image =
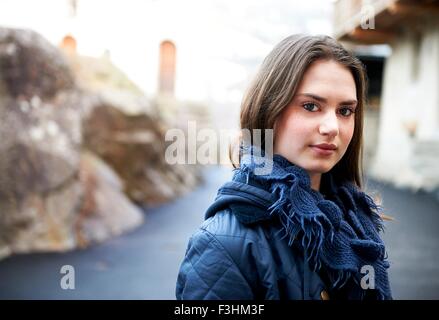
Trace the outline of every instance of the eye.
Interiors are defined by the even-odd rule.
[[[347,107],[343,107],[339,109],[339,112],[342,116],[347,117],[348,117],[355,113],[356,112],[352,109],[354,108]]]
[[[311,112],[314,112],[318,110],[318,106],[315,103],[309,102],[308,103],[304,103],[303,106],[304,109]]]

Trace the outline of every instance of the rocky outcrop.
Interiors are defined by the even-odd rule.
[[[152,118],[145,114],[137,114],[133,115],[125,113],[114,106],[106,104],[96,106],[93,110],[84,120],[83,126],[84,140],[84,146],[98,155],[108,163],[124,180],[126,193],[132,200],[141,205],[153,206],[170,200],[182,194],[191,189],[199,183],[200,177],[196,167],[189,165],[185,166],[181,165],[177,166],[166,164],[165,155],[166,146],[164,142],[165,132],[156,124]]]
[[[167,145],[165,141],[165,133],[169,125],[175,127],[175,123],[166,122],[155,103],[150,101],[140,94],[141,90],[113,65],[106,55],[100,58],[69,56],[80,86],[88,89],[91,98],[83,114],[83,147],[96,154],[115,170],[124,182],[126,194],[136,203],[141,206],[148,207],[155,206],[175,198],[194,188],[202,180],[199,168],[194,165],[169,165],[165,160],[165,152]]]
[[[81,119],[78,107],[81,101],[80,93],[74,90],[74,77],[69,71],[69,67],[57,50],[41,37],[32,31],[6,29],[0,28],[0,35],[0,163],[0,256],[15,252],[25,252],[37,250],[61,250],[75,247],[76,239],[73,227],[77,211],[81,204],[83,191],[79,178],[79,153],[81,142]]]
[[[143,213],[128,197],[143,205],[160,203],[182,193],[196,183],[196,175],[176,167],[170,167],[163,163],[164,149],[160,122],[147,114],[132,116],[121,108],[132,109],[132,101],[138,101],[134,109],[145,106],[145,98],[136,93],[113,94],[118,90],[110,90],[108,94],[87,89],[87,82],[82,82],[63,55],[34,31],[0,28],[0,258],[10,254],[34,251],[60,251],[84,246],[101,241],[135,227],[143,221]]]
[[[45,99],[52,98],[60,91],[74,88],[74,78],[70,72],[69,66],[60,54],[57,48],[53,46],[45,39],[36,33],[31,31],[0,28],[0,60],[1,76],[5,91],[14,98],[30,99],[35,96]]]
[[[76,237],[79,246],[83,247],[87,246],[90,242],[100,242],[128,230],[142,223],[143,219],[140,209],[132,204],[123,192],[124,184],[117,174],[104,162],[92,153],[88,152],[81,153],[80,172],[80,180],[84,190],[83,200],[75,224]]]

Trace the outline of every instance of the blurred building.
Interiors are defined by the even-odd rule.
[[[381,87],[377,110],[376,143],[371,162],[371,174],[375,177],[398,185],[433,190],[439,188],[439,14],[439,0],[337,0],[335,4],[335,37],[349,46],[361,56],[361,50],[369,51],[365,63],[369,70],[367,59],[370,63],[371,56],[377,56],[385,59],[382,74],[382,84],[371,82],[372,87]],[[374,133],[366,130],[366,139],[370,138]],[[386,55],[378,52],[387,47]]]

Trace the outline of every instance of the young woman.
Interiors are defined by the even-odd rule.
[[[234,171],[233,179],[220,188],[216,200],[207,211],[204,224],[191,237],[177,280],[176,299],[392,299],[387,270],[389,266],[384,245],[378,233],[382,230],[382,220],[379,214],[380,208],[362,190],[362,172],[361,161],[363,118],[366,89],[366,79],[363,64],[329,36],[293,35],[280,42],[265,59],[254,81],[244,97],[241,112],[241,128],[249,130],[251,134],[261,132],[257,129],[273,129],[273,158],[268,155],[269,137],[262,131],[262,139],[253,139],[249,146],[242,148],[239,166]],[[270,171],[259,174],[261,159],[270,165]]]

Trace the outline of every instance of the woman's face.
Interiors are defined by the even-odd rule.
[[[283,156],[293,163],[303,168],[311,175],[326,173],[333,168],[345,153],[352,138],[355,124],[355,109],[357,105],[355,82],[350,70],[337,62],[329,60],[317,60],[309,66],[290,105],[285,108],[277,120],[275,126],[274,152]]]

